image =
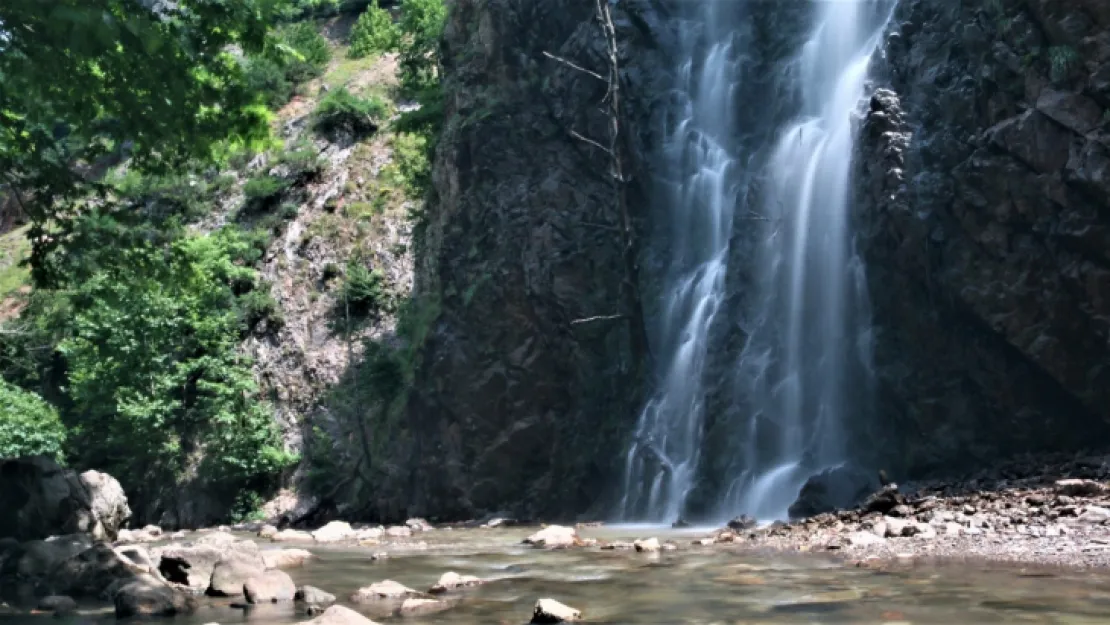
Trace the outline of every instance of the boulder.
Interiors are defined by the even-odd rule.
[[[531,545],[537,548],[565,548],[574,546],[579,542],[579,538],[574,528],[556,525],[551,525],[533,534],[524,540],[523,543]]]
[[[351,601],[357,603],[370,603],[385,600],[399,600],[410,597],[420,597],[420,593],[397,582],[392,580],[384,580],[359,589],[351,598]]]
[[[363,528],[356,530],[355,535],[355,539],[360,542],[365,541],[374,541],[380,539],[385,533],[385,528],[380,526],[377,527]]]
[[[1063,479],[1055,482],[1055,489],[1058,494],[1066,496],[1074,496],[1081,497],[1101,495],[1107,493],[1107,487],[1101,483],[1092,480],[1082,479]]]
[[[657,538],[653,537],[645,540],[638,540],[633,543],[636,551],[643,553],[654,553],[660,551],[661,546]]]
[[[435,529],[429,522],[422,518],[411,518],[406,521],[405,526],[414,532],[429,531]]]
[[[152,555],[159,561],[158,570],[167,581],[186,586],[199,594],[209,588],[215,566],[223,558],[224,552],[214,546],[191,546],[171,545],[161,549],[154,549]]]
[[[259,575],[250,578],[244,583],[243,591],[249,604],[276,603],[293,601],[297,591],[294,583],[287,573],[277,570],[268,570]]]
[[[475,586],[483,584],[483,580],[477,577],[469,575],[460,575],[454,572],[446,572],[439,579],[428,591],[433,594],[439,594],[444,593],[462,588]]]
[[[37,608],[39,611],[51,612],[56,616],[67,616],[73,614],[78,608],[76,601],[71,597],[63,595],[53,595],[42,598],[38,603]]]
[[[345,607],[336,605],[330,607],[320,615],[310,621],[305,621],[303,625],[379,625],[355,611]]]
[[[328,523],[324,526],[312,532],[312,538],[318,542],[336,542],[355,539],[355,532],[348,523],[340,521],[333,521]]]
[[[119,557],[132,565],[147,568],[149,573],[157,570],[150,554],[145,548],[135,545],[130,545],[116,548],[114,550]]]
[[[581,612],[564,604],[549,598],[541,598],[536,602],[533,613],[531,623],[545,624],[577,621],[581,619]]]
[[[1110,522],[1110,509],[1098,506],[1087,506],[1079,516],[1078,521],[1091,524],[1102,524]]]
[[[115,540],[119,531],[132,515],[124,492],[118,481],[106,474],[91,470],[80,474],[61,467],[53,460],[45,456],[0,460],[0,501],[4,502],[0,515],[0,536],[10,536],[22,541],[44,538],[48,536],[81,533],[88,534],[98,540]]]
[[[744,531],[755,528],[759,523],[753,518],[747,515],[742,515],[729,521],[727,527],[735,531]]]
[[[265,525],[258,531],[257,536],[264,539],[270,539],[277,535],[279,531],[275,526],[267,524]]]
[[[280,531],[271,538],[272,542],[312,542],[315,540],[309,532],[298,530],[286,529]]]
[[[397,538],[412,536],[412,531],[410,528],[403,526],[391,526],[385,530],[385,534],[390,537]]]
[[[420,598],[412,597],[404,600],[397,612],[403,616],[413,616],[429,614],[443,611],[448,609],[452,606],[446,602],[428,598]]]
[[[312,555],[309,551],[302,549],[270,549],[260,551],[260,555],[263,561],[264,565],[267,569],[282,569],[301,567]]]
[[[244,543],[255,544],[250,541],[242,541],[231,533],[220,530],[210,532],[206,532],[194,541],[198,545],[205,545],[219,547],[232,544]],[[242,545],[237,546],[241,549]]]
[[[302,602],[309,606],[315,606],[319,607],[328,606],[336,602],[336,596],[313,586],[305,585],[297,589],[294,598],[297,601]]]
[[[884,539],[872,532],[866,531],[857,531],[848,535],[847,541],[849,545],[856,547],[865,547],[885,543]]]
[[[249,579],[260,576],[264,573],[266,567],[260,555],[243,552],[233,552],[224,555],[214,568],[207,594],[218,596],[241,596],[244,592],[244,584]]]
[[[893,537],[912,536],[914,523],[904,519],[892,517],[888,517],[884,519],[886,527],[885,537]]]
[[[867,472],[848,466],[843,466],[824,470],[809,478],[802,487],[796,500],[787,510],[791,518],[807,518],[820,514],[854,507],[863,500],[879,486],[877,479]]]
[[[139,576],[148,571],[139,570],[135,565],[119,557],[111,547],[103,543],[98,543],[87,549],[62,561],[44,578],[44,584],[52,593],[80,597],[98,598],[105,595],[110,587],[119,580],[130,580]]]
[[[196,600],[175,588],[158,582],[152,578],[143,577],[131,581],[123,585],[115,592],[113,601],[117,618],[160,616],[170,616],[192,613],[196,607]]]
[[[887,514],[897,506],[905,504],[905,498],[899,491],[897,485],[893,484],[889,484],[884,486],[866,498],[860,506],[866,512],[878,512],[883,514]]]

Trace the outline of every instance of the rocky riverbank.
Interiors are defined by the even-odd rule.
[[[1110,567],[1110,461],[1102,457],[1090,457],[1050,464],[1027,463],[1008,467],[966,481],[922,483],[901,488],[892,484],[883,487],[854,509],[819,514],[802,520],[757,527],[739,521],[701,540],[697,544],[839,554],[862,566],[880,565],[883,561],[932,559],[989,561],[1020,564],[1078,567]]]

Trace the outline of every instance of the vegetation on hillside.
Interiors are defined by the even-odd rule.
[[[19,317],[3,322],[0,343],[0,456],[44,453],[76,467],[105,470],[120,479],[136,507],[149,513],[168,507],[183,481],[198,480],[238,518],[247,517],[296,458],[284,450],[269,407],[256,386],[252,363],[242,355],[242,340],[283,327],[281,308],[257,270],[264,255],[306,198],[305,186],[318,179],[323,166],[310,134],[283,144],[270,134],[275,113],[328,68],[333,49],[310,19],[360,4],[325,0],[186,0],[153,7],[130,0],[63,0],[59,3],[15,0],[0,7],[0,193],[16,198],[31,226],[18,241],[31,243],[29,268],[12,262],[2,265],[5,296],[30,280],[34,290],[20,296]],[[396,51],[401,59],[401,95],[423,105],[392,126],[394,159],[381,173],[379,200],[392,192],[407,200],[420,200],[428,193],[430,153],[442,114],[436,54],[446,12],[443,0],[404,0],[397,25],[387,11],[371,3],[353,29],[350,58]],[[308,128],[330,138],[343,135],[357,141],[387,125],[393,108],[376,93],[338,87],[321,94]],[[333,277],[346,325],[376,318],[399,307],[382,271],[358,255]],[[370,351],[366,365],[380,394],[370,405],[393,404],[407,384],[405,357],[381,346]],[[375,417],[361,405],[358,421]],[[10,258],[28,256],[14,246]]]

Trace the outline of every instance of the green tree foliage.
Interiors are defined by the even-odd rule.
[[[243,79],[241,67],[229,50],[234,45],[250,54],[262,51],[273,10],[274,0],[178,0],[174,2],[143,2],[136,0],[6,0],[0,4],[0,171],[4,184],[17,190],[26,210],[40,220],[50,216],[54,198],[81,196],[94,178],[82,169],[107,157],[129,157],[135,169],[166,170],[192,157],[209,157],[216,142],[227,141],[252,142],[268,135],[267,117]]]
[[[348,264],[345,280],[337,300],[337,304],[342,310],[343,314],[357,319],[361,319],[378,314],[389,307],[385,275],[379,270],[370,270],[362,262],[353,261]]]
[[[300,83],[322,75],[331,57],[330,48],[326,40],[318,31],[313,22],[300,22],[282,27],[277,34],[278,41],[277,50],[281,56],[287,79],[294,83]]]
[[[411,148],[416,141],[407,137],[399,144],[395,143],[395,148],[407,164],[404,172],[407,190],[415,197],[423,197],[431,191],[431,175],[430,166],[442,127],[445,113],[445,98],[439,71],[439,47],[446,21],[447,10],[443,0],[407,0],[402,6],[401,27],[402,31],[400,75],[402,88],[420,103],[420,108],[403,114],[395,126],[399,133],[407,133],[420,138],[419,143],[423,153],[421,158],[416,158]],[[422,220],[417,219],[417,233],[422,232]]]
[[[243,60],[245,83],[261,102],[271,108],[280,108],[292,98],[298,84],[322,75],[330,59],[331,51],[326,40],[309,21],[284,26],[278,30],[263,53],[249,56]]]
[[[376,0],[359,18],[351,30],[348,53],[349,58],[360,58],[389,51],[396,49],[400,41],[400,31],[393,21],[391,14],[386,10],[379,7]]]
[[[0,379],[0,459],[36,455],[46,455],[60,461],[63,457],[63,449],[66,433],[55,409],[36,394],[29,392]]]
[[[189,234],[171,224],[139,221],[129,209],[114,213],[93,209],[55,233],[68,242],[48,259],[64,278],[54,290],[38,292],[38,303],[26,314],[39,329],[39,340],[54,344],[62,364],[59,385],[61,416],[70,433],[70,455],[77,464],[107,471],[121,480],[131,496],[144,503],[157,499],[159,490],[176,484],[187,471],[196,471],[218,494],[265,488],[292,459],[283,451],[269,411],[258,396],[249,363],[237,353],[239,340],[265,315],[274,315],[266,295],[254,296],[259,279],[248,263],[258,255],[250,240],[231,227],[209,235]]]
[[[439,50],[447,15],[447,9],[444,0],[405,0],[401,7],[400,27],[403,34],[400,46],[400,62],[402,86],[414,94],[439,86]]]

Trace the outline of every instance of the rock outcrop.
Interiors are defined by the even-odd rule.
[[[126,497],[118,481],[106,474],[91,470],[80,474],[72,470],[61,467],[53,460],[43,456],[0,461],[0,501],[4,502],[0,515],[0,536],[9,536],[21,541],[45,538],[49,536],[82,533],[87,534],[97,540],[115,540],[119,531],[131,516]]]
[[[1081,0],[1005,0],[975,5],[933,0],[906,0],[899,4],[874,70],[877,86],[862,125],[857,171],[857,242],[867,262],[875,326],[874,351],[883,427],[873,443],[885,465],[910,475],[958,472],[1021,453],[1082,449],[1105,441],[1110,431],[1110,112],[1110,11],[1104,3]]]
[[[618,464],[617,455],[637,410],[640,364],[631,357],[628,323],[622,317],[623,245],[607,157],[572,133],[604,140],[608,126],[598,106],[605,94],[604,84],[545,55],[549,53],[604,73],[603,40],[593,15],[594,4],[560,0],[525,2],[463,0],[453,3],[443,44],[447,114],[434,165],[435,199],[428,206],[413,300],[423,329],[405,429],[390,440],[390,453],[409,469],[382,507],[387,518],[412,514],[467,519],[500,510],[525,518],[587,509],[605,494],[584,485],[602,483]],[[629,167],[631,200],[638,221],[646,211],[647,135],[657,127],[651,123],[651,99],[665,97],[669,85],[657,37],[667,37],[652,1],[620,2],[618,18],[626,76],[638,85],[627,101],[630,119],[626,126],[636,157]],[[599,321],[575,325],[575,321],[597,317]]]

